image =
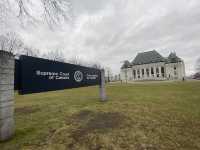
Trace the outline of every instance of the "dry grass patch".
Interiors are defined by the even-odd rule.
[[[58,143],[68,149],[75,149],[79,148],[92,149],[98,149],[102,148],[105,144],[104,142],[109,142],[107,141],[100,141],[105,138],[105,136],[114,130],[118,130],[123,127],[125,127],[125,123],[128,118],[118,112],[96,112],[87,110],[83,110],[78,113],[74,114],[66,120],[66,126],[62,128],[55,132],[51,139],[50,146],[51,147],[56,145],[56,147]],[[96,141],[94,146],[88,143],[94,143],[94,140]]]
[[[1,150],[22,150],[20,149],[30,150],[34,149],[41,150],[177,150],[199,150],[200,148],[200,97],[200,82],[159,82],[159,83],[125,84],[118,84],[108,85],[106,90],[108,95],[109,101],[105,103],[99,102],[98,95],[98,87],[89,87],[67,90],[26,95],[22,96],[16,94],[16,113],[15,117],[16,123],[16,132],[15,137],[11,140],[0,144]]]

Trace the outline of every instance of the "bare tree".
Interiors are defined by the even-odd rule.
[[[71,0],[40,0],[40,3],[42,7],[41,12],[33,8],[33,1],[29,0],[1,0],[0,5],[0,11],[2,12],[0,15],[0,16],[3,15],[1,19],[4,18],[3,20],[5,20],[8,15],[4,15],[10,12],[13,12],[13,5],[16,5],[18,12],[15,12],[16,16],[15,16],[21,23],[23,27],[26,27],[28,25],[32,25],[36,26],[39,22],[45,23],[44,22],[52,29],[56,26],[60,25],[64,22],[71,22],[73,17],[72,12],[72,7]],[[34,15],[37,14],[39,15]]]
[[[40,51],[39,50],[25,45],[22,41],[20,37],[14,32],[10,32],[4,35],[0,35],[0,50],[2,50],[6,51],[11,52],[17,57],[21,55],[24,55],[38,57],[40,53]]]
[[[25,46],[23,49],[23,50],[21,54],[28,56],[37,57],[41,56],[40,55],[40,51],[39,50],[32,47]]]
[[[0,50],[6,50],[7,46],[6,46],[8,41],[7,37],[4,35],[0,35]]]
[[[0,3],[0,27],[2,31],[7,25],[9,17],[8,18],[9,14],[9,8],[8,10],[9,2],[8,4],[7,0],[1,0]]]
[[[85,61],[79,57],[77,56],[75,56],[71,58],[67,61],[72,64],[79,65],[87,67],[95,68],[98,69],[102,69],[103,67],[99,64],[101,63],[95,62],[89,62]]]
[[[84,65],[82,66],[87,65],[82,61],[84,60],[80,60],[82,59],[77,56],[75,56],[71,58],[68,60],[69,63],[77,65]]]
[[[102,64],[96,63],[95,63],[90,66],[93,68],[100,69],[104,68],[100,65]]]
[[[3,50],[14,53],[15,54],[20,53],[21,50],[24,45],[24,44],[18,35],[14,32],[10,32],[4,35],[0,35],[0,49]]]
[[[53,28],[53,26],[58,25],[64,22],[71,20],[72,18],[71,12],[72,12],[71,2],[68,0],[41,0],[43,5],[44,11],[44,15],[43,13],[44,19],[50,27],[51,28]]]
[[[17,17],[17,19],[18,17],[20,21],[22,26],[24,27],[28,24],[30,24],[34,26],[37,26],[35,25],[39,22],[38,21],[35,17],[31,15],[30,11],[27,6],[28,4],[31,5],[31,1],[27,0],[16,0],[17,4],[18,4],[19,10]]]
[[[43,54],[43,58],[44,58],[55,61],[64,62],[65,62],[65,60],[63,52],[60,50],[53,50],[55,51],[52,50],[50,51],[46,52],[48,53]]]

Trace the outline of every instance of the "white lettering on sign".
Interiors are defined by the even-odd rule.
[[[37,69],[36,74],[37,76],[41,76],[48,77],[49,80],[68,80],[70,78],[70,74],[69,73],[59,72],[60,73],[56,72],[46,72],[38,70]]]
[[[87,78],[86,76],[87,80],[96,80],[98,77],[98,75],[94,74],[95,75],[87,74]]]

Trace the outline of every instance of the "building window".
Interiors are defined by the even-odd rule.
[[[174,74],[176,77],[177,73],[177,69],[175,65],[174,67]]]
[[[156,74],[158,78],[159,76],[159,68],[156,68]]]
[[[142,69],[142,77],[144,77],[144,69]]]
[[[137,73],[139,79],[140,77],[140,70],[138,68]]]
[[[159,72],[159,68],[156,68],[156,72],[158,75]]]
[[[174,66],[174,70],[176,70],[176,66]]]
[[[133,70],[133,77],[135,80],[136,76],[136,70]]]
[[[148,68],[146,69],[147,77],[149,77],[149,69]]]
[[[152,76],[154,76],[154,68],[152,66],[151,71]]]
[[[161,73],[162,77],[164,77],[165,71],[164,72],[164,67],[161,67]]]

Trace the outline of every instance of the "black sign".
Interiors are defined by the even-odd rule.
[[[71,64],[59,62],[38,58],[27,56],[21,56],[20,59],[20,76],[19,93],[21,94],[25,94],[41,92],[48,91],[58,90],[70,88],[75,88],[79,87],[95,85],[100,84],[100,70]]]

